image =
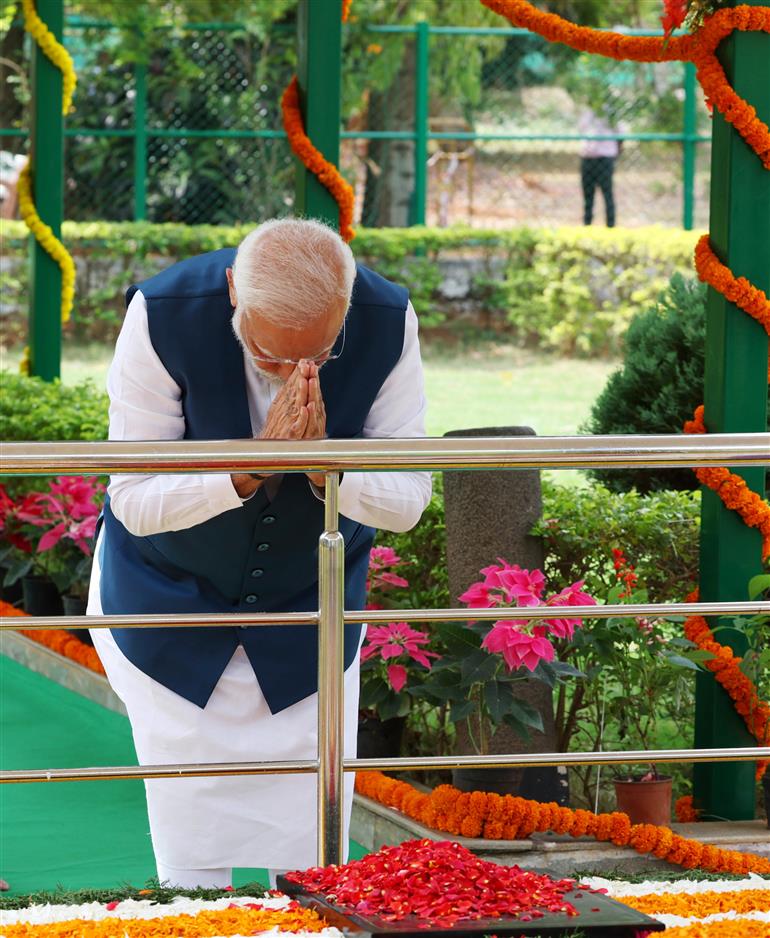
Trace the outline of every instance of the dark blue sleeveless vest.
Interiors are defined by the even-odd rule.
[[[105,506],[100,601],[105,614],[307,611],[317,609],[317,545],[323,526],[323,504],[312,492],[304,474],[285,474],[271,502],[262,488],[240,508],[224,512],[189,529],[143,537],[132,536]],[[150,339],[161,361],[180,388],[187,439],[239,439],[252,438],[242,349],[233,335],[225,269],[233,264],[235,250],[225,249],[180,262],[128,292],[127,301],[141,288],[147,302]],[[203,708],[239,643],[244,647],[272,713],[277,712],[317,691],[317,629],[313,626],[172,629],[113,629],[112,634],[126,657],[150,677]],[[344,354],[324,366],[319,375],[327,413],[327,435],[331,438],[359,437],[373,401],[402,353],[407,292],[359,265],[346,325]],[[340,527],[346,543],[345,607],[362,609],[373,529],[341,516]],[[360,637],[360,626],[345,626],[345,668],[352,663]]]

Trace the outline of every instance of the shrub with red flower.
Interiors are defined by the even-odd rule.
[[[527,570],[499,558],[497,563],[480,570],[483,579],[471,585],[458,599],[473,609],[484,609],[514,607],[554,607],[554,615],[544,619],[500,619],[494,622],[444,623],[439,627],[438,636],[442,657],[423,684],[414,689],[439,704],[449,705],[449,719],[453,722],[469,719],[468,726],[478,734],[474,741],[479,752],[487,751],[489,732],[504,722],[525,738],[530,728],[542,729],[542,718],[536,710],[517,698],[514,688],[517,682],[533,677],[550,685],[581,672],[556,660],[553,640],[571,638],[582,622],[579,618],[555,611],[564,607],[595,605],[593,597],[582,591],[583,581],[578,581],[549,596],[545,594],[545,577],[540,570]]]
[[[361,650],[361,707],[374,712],[383,720],[406,715],[411,706],[411,689],[416,674],[431,667],[432,661],[440,656],[427,648],[431,640],[428,633],[411,628],[407,623],[395,621],[382,625],[368,625],[365,643]],[[408,580],[392,571],[407,564],[389,547],[375,547],[371,549],[367,586],[368,594],[367,609],[402,608],[404,602],[397,598],[395,591],[408,588]]]
[[[87,590],[87,581],[93,548],[92,543],[105,491],[104,484],[92,479],[66,476],[51,480],[46,491],[31,491],[14,502],[0,485],[0,531],[6,544],[0,560],[8,568],[4,585],[10,585],[22,577],[31,574],[42,575],[52,580],[60,591],[84,595]]]

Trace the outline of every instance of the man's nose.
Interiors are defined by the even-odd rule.
[[[296,367],[296,366],[289,364],[281,364],[277,367],[276,374],[285,382],[292,375]]]

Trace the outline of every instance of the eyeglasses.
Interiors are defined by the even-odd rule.
[[[315,358],[305,357],[301,359],[291,359],[249,354],[252,361],[259,364],[292,365],[297,366],[301,360],[313,362],[320,367],[328,362],[338,359],[341,355],[343,351],[345,342],[345,321],[343,320],[342,328],[329,352],[323,353]]]

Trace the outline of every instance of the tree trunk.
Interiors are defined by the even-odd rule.
[[[414,144],[412,140],[373,140],[369,142],[365,190],[362,213],[362,224],[368,227],[405,227],[409,224],[410,207],[414,186]],[[372,92],[369,97],[369,130],[404,130],[413,127],[415,90],[415,49],[413,40],[406,43],[401,66],[390,88],[383,92]]]

